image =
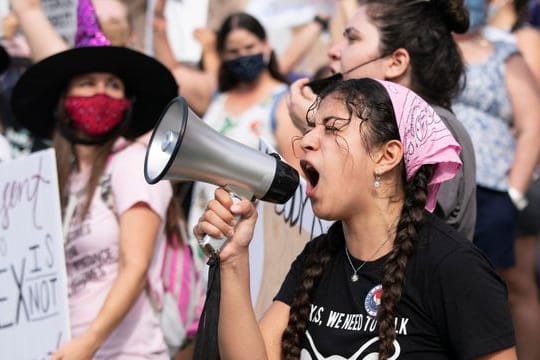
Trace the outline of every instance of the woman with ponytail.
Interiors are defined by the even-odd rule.
[[[334,82],[321,91],[309,114],[309,129],[296,143],[301,147],[300,164],[308,183],[306,193],[317,217],[335,221],[327,233],[311,241],[294,262],[276,298],[258,324],[252,306],[249,287],[249,246],[257,216],[253,204],[245,200],[235,204],[225,190],[219,188],[194,230],[199,240],[205,235],[230,238],[221,251],[221,300],[218,337],[221,359],[516,359],[513,332],[504,284],[479,250],[451,227],[432,214],[440,185],[454,176],[462,165],[458,155],[460,147],[436,112],[415,93],[395,83],[363,78]]]
[[[465,33],[469,25],[468,15],[462,0],[357,0],[358,8],[348,22],[343,32],[343,38],[332,46],[328,53],[331,67],[335,74],[332,78],[354,79],[366,77],[395,82],[412,90],[429,103],[445,123],[461,147],[462,167],[453,179],[442,184],[439,194],[435,213],[469,239],[473,238],[476,215],[475,179],[476,169],[473,145],[465,128],[452,112],[451,101],[459,92],[463,83],[464,66],[457,46],[452,37],[452,33]],[[306,124],[306,114],[309,107],[314,101],[318,86],[301,79],[290,85],[288,107],[290,119],[280,120],[277,127],[278,149],[291,148],[291,139],[295,132],[294,126],[304,131]],[[285,159],[293,163],[287,153],[283,153]]]

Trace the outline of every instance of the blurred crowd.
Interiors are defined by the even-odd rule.
[[[41,0],[9,0],[9,12],[3,15],[0,62],[0,160],[16,159],[50,146],[56,148],[64,220],[73,340],[56,351],[56,358],[69,358],[71,351],[107,359],[127,348],[142,356],[147,352],[180,359],[193,358],[193,340],[198,319],[192,321],[187,339],[167,353],[163,340],[153,338],[152,302],[146,298],[147,279],[159,279],[163,249],[171,238],[181,239],[195,259],[193,271],[205,281],[204,255],[199,251],[192,232],[214,195],[215,187],[201,183],[151,185],[133,175],[142,165],[150,133],[166,103],[180,94],[199,117],[223,135],[257,149],[261,137],[301,172],[296,142],[309,130],[310,110],[325,82],[338,77],[346,80],[368,77],[394,82],[412,89],[434,108],[461,146],[462,168],[455,179],[442,185],[434,212],[482,250],[507,285],[519,359],[540,359],[540,308],[538,287],[539,265],[537,254],[540,204],[540,0],[467,0],[469,19],[422,19],[429,28],[424,36],[413,37],[416,15],[404,5],[399,13],[382,7],[376,15],[362,10],[373,1],[334,0],[78,0],[78,30],[68,37],[52,24]],[[81,280],[89,269],[80,269],[81,256],[107,248],[114,249],[113,263],[103,265],[107,279]],[[99,107],[106,101],[109,107],[105,125],[76,109]],[[87,223],[95,229],[108,229],[85,238],[80,231]],[[204,286],[195,305],[188,310],[200,314],[204,298]],[[355,29],[370,29],[366,21],[380,27],[371,34],[357,34]],[[134,324],[145,329],[138,334],[127,335]],[[106,52],[83,52],[93,47],[108,48]],[[133,343],[123,344],[117,339],[131,337]],[[147,339],[145,345],[137,344],[137,339]]]

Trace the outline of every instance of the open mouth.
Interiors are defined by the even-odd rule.
[[[302,160],[301,162],[300,160],[300,165],[304,174],[306,178],[309,183],[313,188],[316,187],[319,180],[319,174],[318,172],[311,164],[304,160]]]

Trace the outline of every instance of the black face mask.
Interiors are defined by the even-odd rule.
[[[375,58],[355,66],[347,70],[340,73],[335,74],[325,78],[314,80],[308,83],[307,86],[311,87],[311,88],[315,94],[320,94],[324,88],[333,83],[337,81],[343,80],[343,75],[347,74],[361,67],[383,58],[385,56],[379,56]]]
[[[234,78],[240,82],[252,82],[258,79],[261,74],[265,68],[265,64],[263,54],[259,52],[259,54],[243,56],[230,60],[226,61],[223,63],[226,68],[234,77]]]
[[[312,90],[315,94],[319,95],[325,88],[335,82],[343,80],[343,76],[340,72],[335,74],[328,77],[314,80],[306,84],[312,89]]]

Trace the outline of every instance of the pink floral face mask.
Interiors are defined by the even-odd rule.
[[[77,127],[86,134],[92,136],[98,136],[105,135],[116,127],[122,120],[126,111],[131,105],[131,101],[127,99],[116,99],[104,94],[98,94],[89,97],[71,96],[66,97],[65,106],[67,113]]]

